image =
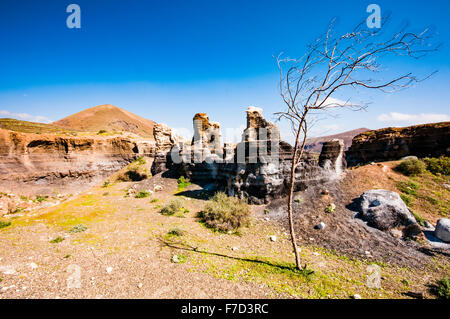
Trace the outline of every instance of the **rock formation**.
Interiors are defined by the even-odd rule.
[[[401,128],[387,128],[363,133],[355,137],[350,148],[346,153],[346,159],[349,165],[353,166],[358,164],[362,164],[374,161],[383,161],[398,160],[405,156],[412,155],[419,157],[437,157],[441,155],[450,155],[450,122],[444,122],[442,123],[427,124]]]
[[[119,137],[108,138],[94,137],[67,137],[51,135],[30,134],[14,132],[0,129],[0,152],[1,156],[0,175],[1,188],[5,191],[16,189],[23,190],[24,184],[43,188],[57,186],[63,186],[72,182],[76,182],[81,185],[98,181],[124,166],[135,158],[139,153],[139,146],[127,139]],[[155,152],[147,145],[145,152]],[[141,144],[141,153],[144,151]]]
[[[420,227],[417,223],[414,217],[398,194],[394,192],[380,189],[378,190],[371,190],[363,193],[354,203],[354,209],[359,212],[358,217],[366,221],[368,225],[383,231],[391,231],[395,229],[400,229],[405,237],[417,236],[421,231]]]
[[[247,110],[247,127],[243,133],[241,142],[234,146],[227,144],[222,148],[217,147],[217,139],[204,138],[204,132],[210,125],[209,119],[206,114],[199,113],[194,116],[194,137],[193,142],[190,146],[185,144],[174,147],[171,153],[172,163],[167,167],[199,184],[209,185],[216,189],[225,191],[230,195],[247,199],[251,203],[259,204],[268,202],[273,199],[285,196],[288,190],[288,180],[293,152],[292,146],[280,140],[279,127],[263,118],[261,109],[250,106]],[[338,177],[337,168],[342,169],[343,145],[342,141],[333,141],[325,148],[323,156],[323,166],[319,165],[315,156],[306,152],[301,163],[296,171],[296,191],[304,189],[309,185],[331,180]],[[216,125],[213,130],[220,138],[219,125]]]
[[[0,191],[7,192],[15,191],[22,192],[26,189],[31,193],[37,192],[42,193],[50,189],[56,188],[62,191],[71,191],[84,189],[99,182],[128,164],[140,156],[155,158],[166,155],[179,138],[165,124],[158,124],[153,127],[155,140],[139,140],[135,141],[122,137],[103,137],[99,136],[83,137],[63,136],[59,135],[23,133],[0,129]]]

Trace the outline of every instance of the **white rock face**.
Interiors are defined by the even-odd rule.
[[[435,236],[445,242],[450,242],[450,219],[446,218],[441,218],[443,219],[438,220],[435,230]]]
[[[369,226],[382,230],[389,230],[400,225],[403,226],[418,225],[414,217],[406,205],[397,193],[386,190],[378,189],[367,191],[360,196],[357,206],[357,208],[361,215],[360,217],[364,220],[368,222]]]
[[[246,111],[247,112],[249,113],[256,112],[262,115],[262,111],[263,112],[262,108],[261,108],[254,106],[249,106]]]

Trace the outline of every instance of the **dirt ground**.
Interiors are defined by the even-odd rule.
[[[422,267],[434,257],[450,257],[449,251],[436,249],[427,244],[425,240],[421,241],[406,240],[393,237],[391,234],[367,226],[365,222],[355,217],[356,213],[349,209],[349,204],[367,190],[380,188],[397,192],[396,181],[406,179],[402,175],[392,170],[395,163],[386,163],[370,165],[347,171],[345,178],[339,183],[332,183],[318,187],[311,187],[304,192],[298,193],[297,197],[302,199],[300,203],[294,203],[296,231],[302,244],[318,245],[352,257],[365,259],[373,261],[377,260],[400,266],[407,266]],[[268,207],[272,212],[269,216],[287,228],[286,214],[286,200],[278,200],[271,203]],[[333,213],[326,213],[326,207],[332,203],[337,207]],[[435,223],[439,216],[428,213],[426,218]],[[324,221],[326,227],[322,230],[318,230],[313,227]],[[323,195],[322,191],[327,191],[329,195]]]
[[[437,253],[432,257],[419,251],[417,243],[402,242],[384,233],[368,228],[345,208],[346,203],[379,182],[384,188],[390,180],[387,176],[381,180],[373,179],[371,173],[379,175],[378,167],[368,167],[366,173],[349,171],[339,188],[329,188],[330,196],[317,196],[317,189],[309,189],[303,195],[303,202],[296,207],[296,228],[301,239],[301,257],[308,270],[300,273],[293,269],[293,255],[280,200],[268,206],[252,206],[252,225],[236,234],[218,233],[204,227],[197,217],[210,195],[195,184],[179,190],[176,179],[163,178],[158,175],[140,182],[119,182],[96,187],[56,206],[38,210],[22,216],[9,218],[11,225],[0,230],[0,298],[351,298],[355,293],[365,298],[406,298],[407,291],[419,291],[429,298],[428,285],[448,274],[448,256]],[[164,216],[159,213],[162,205],[172,198],[180,198],[187,211],[182,216]],[[381,284],[375,287],[366,284],[373,264],[379,268]],[[156,186],[163,187],[145,199],[126,195],[129,189],[154,191]],[[330,201],[336,204],[336,211],[328,216],[323,210]],[[323,231],[314,230],[314,224],[323,221],[328,225]],[[175,228],[183,230],[183,236],[173,236],[168,233]],[[74,232],[74,226],[87,226],[84,231]],[[182,263],[172,262],[175,254]],[[273,242],[270,236],[277,236]]]

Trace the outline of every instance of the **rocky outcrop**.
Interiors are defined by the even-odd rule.
[[[103,137],[99,136],[83,137],[64,136],[49,134],[37,134],[23,133],[0,129],[0,191],[6,192],[35,193],[46,193],[50,190],[57,189],[61,191],[73,192],[85,189],[94,184],[99,182],[128,164],[139,156],[145,156],[151,158],[157,157],[161,154],[167,154],[179,138],[164,124],[156,124],[154,128],[155,141],[151,140],[141,140],[135,141],[122,137]]]
[[[153,135],[155,139],[155,147],[158,152],[165,153],[169,152],[171,150],[172,146],[178,143],[180,139],[173,131],[170,127],[165,124],[160,123],[162,124],[155,124],[154,128],[153,129]]]
[[[205,114],[197,114],[194,118],[194,137],[192,145],[181,144],[173,149],[171,153],[171,164],[167,166],[173,170],[199,184],[225,191],[230,195],[247,199],[251,203],[258,204],[267,203],[273,199],[285,196],[288,192],[289,180],[293,150],[292,146],[281,140],[278,127],[264,118],[261,109],[250,106],[247,110],[247,127],[243,133],[241,142],[233,146],[228,144],[218,150],[217,145],[211,146],[210,143],[215,144],[217,140],[203,139],[203,128],[208,127],[209,119]],[[296,191],[302,190],[311,185],[338,178],[337,167],[342,170],[343,145],[342,141],[332,141],[323,155],[322,167],[313,154],[305,153],[302,160],[296,171]],[[216,132],[219,137],[221,132]]]
[[[420,235],[421,230],[414,217],[398,194],[394,192],[380,189],[378,190],[371,190],[363,193],[354,203],[354,209],[359,212],[358,217],[366,221],[368,225],[383,231],[390,231],[396,229],[402,231],[404,237],[410,237]]]
[[[48,188],[59,186],[67,186],[73,182],[76,182],[72,186],[87,185],[100,180],[129,163],[141,152],[155,152],[148,144],[145,149],[130,140],[119,137],[108,138],[94,137],[67,137],[52,135],[28,134],[4,130],[0,130],[0,152],[1,156],[0,169],[0,183],[3,191],[16,190],[20,191],[27,187]]]
[[[192,145],[195,145],[200,148],[208,148],[212,154],[218,152],[221,146],[220,141],[220,124],[217,122],[210,122],[208,116],[204,113],[198,113],[194,115],[193,122],[194,134],[192,142]]]
[[[450,219],[446,218],[440,218],[442,219],[438,220],[434,233],[436,237],[445,242],[446,242],[450,243]]]
[[[374,161],[384,161],[397,160],[409,155],[413,155],[420,158],[425,157],[438,157],[442,155],[450,155],[450,122],[439,123],[420,125],[402,128],[387,128],[363,133],[355,137],[350,148],[346,153],[346,159],[349,165],[353,166]]]

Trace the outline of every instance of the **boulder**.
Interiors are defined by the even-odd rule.
[[[450,242],[450,219],[446,218],[441,218],[443,219],[439,219],[436,226],[434,234],[435,234],[435,236],[445,242]]]
[[[358,217],[366,221],[368,225],[383,231],[389,231],[395,228],[402,230],[405,237],[410,237],[418,235],[421,231],[421,230],[414,217],[398,194],[391,191],[378,189],[380,190],[370,190],[362,194],[355,202],[355,208],[359,213]]]

